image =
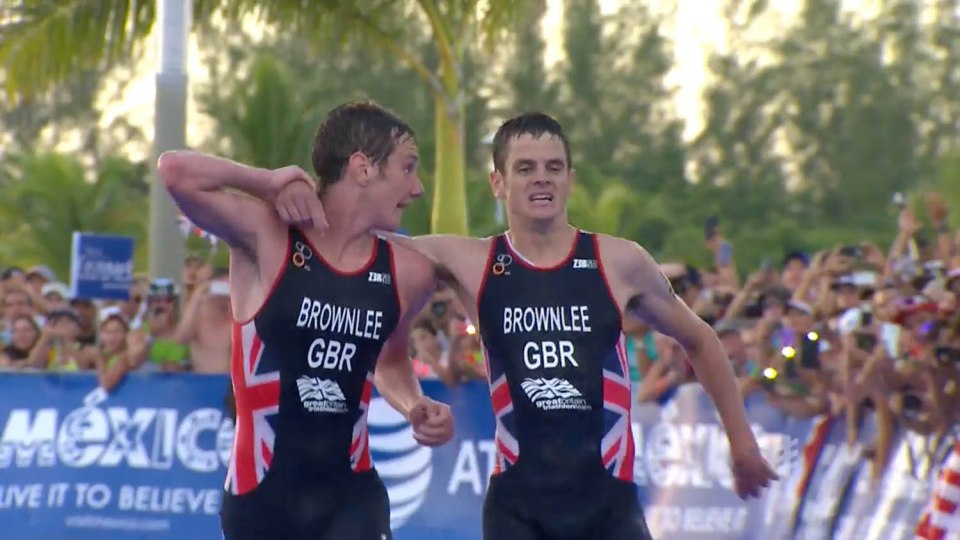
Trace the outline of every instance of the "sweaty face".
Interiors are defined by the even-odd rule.
[[[373,176],[365,191],[371,208],[377,208],[374,226],[379,229],[394,230],[400,227],[403,209],[423,194],[423,186],[418,175],[418,149],[413,137],[405,136],[400,139],[391,153],[379,166],[373,166],[369,172]]]
[[[505,201],[507,212],[511,216],[533,220],[548,220],[566,216],[566,204],[573,178],[573,174],[569,167],[563,143],[560,139],[546,134],[538,138],[525,134],[510,141],[503,173],[494,171],[490,178],[492,189],[497,198]]]

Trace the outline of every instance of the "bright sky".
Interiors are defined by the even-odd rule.
[[[687,122],[686,138],[695,136],[701,125],[700,95],[707,80],[705,61],[712,50],[722,50],[727,47],[726,30],[720,12],[723,2],[719,0],[677,0],[677,9],[663,30],[673,42],[676,66],[668,82],[676,89],[675,99],[678,111]],[[143,127],[147,138],[151,141],[153,132],[154,74],[157,64],[157,46],[147,47],[136,77],[131,81],[127,94],[131,98],[121,103],[114,103],[105,109],[104,124],[109,123],[112,118],[124,116]],[[555,61],[562,53],[563,0],[547,0],[548,10],[544,21],[547,40],[547,61]],[[211,122],[200,115],[194,100],[190,99],[188,106],[188,124],[187,145],[198,145],[205,139],[204,134],[214,127]],[[796,12],[798,2],[794,0],[772,0],[771,5],[777,9],[777,16],[763,23],[760,34],[775,33],[785,20]],[[188,60],[191,87],[206,81],[206,69],[200,61],[199,51],[195,40],[191,40]],[[875,4],[881,0],[845,0],[848,9],[858,9],[870,4]],[[599,0],[604,13],[613,13],[621,0]],[[647,0],[650,5],[657,6],[661,4],[655,0]],[[155,42],[156,34],[148,39]]]

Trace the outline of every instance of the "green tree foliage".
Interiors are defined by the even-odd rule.
[[[436,133],[433,127],[433,99],[430,91],[421,84],[418,75],[393,59],[367,47],[348,44],[336,55],[315,56],[308,41],[294,36],[279,36],[258,44],[237,37],[227,51],[210,48],[205,62],[211,71],[211,83],[200,87],[197,93],[202,110],[216,122],[211,138],[203,143],[206,150],[261,167],[276,167],[293,163],[311,172],[310,153],[314,131],[327,110],[347,100],[372,99],[402,115],[416,132],[422,164],[432,162],[436,149]],[[430,232],[430,197],[434,189],[434,175],[428,167],[421,165],[420,173],[425,185],[425,196],[405,212],[404,227],[414,235]],[[487,116],[487,100],[476,90],[462,96],[468,121],[463,128],[468,148],[482,148],[482,128]],[[472,215],[471,230],[482,229],[493,219],[492,200],[477,189],[488,190],[485,182],[470,181],[468,185],[470,210]],[[473,48],[464,52],[463,79],[472,89],[481,87],[481,51]],[[480,152],[469,152],[467,156],[468,178],[482,180],[484,175],[481,169],[485,156]],[[408,36],[404,48],[419,51],[429,59],[431,43],[421,36]]]
[[[866,238],[888,242],[895,226],[895,211],[889,203],[894,192],[922,191],[935,182],[944,149],[956,146],[955,123],[958,117],[957,31],[956,2],[933,3],[917,0],[883,3],[875,20],[844,10],[840,0],[805,0],[793,25],[784,33],[763,43],[750,42],[747,37],[771,10],[766,2],[731,2],[727,16],[733,37],[731,54],[713,56],[710,63],[715,78],[705,96],[708,107],[706,126],[691,148],[699,195],[711,197],[715,211],[724,217],[726,235],[732,236],[751,265],[765,256],[779,257],[786,248],[816,249]],[[927,18],[923,10],[933,9],[943,17]]]
[[[436,146],[434,174],[432,229],[441,232],[467,233],[466,192],[466,105],[462,97],[469,90],[464,79],[467,49],[479,39],[491,43],[525,0],[420,0],[413,2],[366,0],[321,0],[305,3],[299,0],[277,0],[265,3],[258,0],[195,0],[193,21],[201,22],[220,19],[235,23],[253,16],[276,32],[297,35],[311,42],[314,53],[334,43],[361,44],[372,47],[413,71],[431,95]],[[98,1],[76,0],[61,2],[32,0],[13,10],[0,27],[0,62],[7,68],[5,82],[9,96],[33,96],[85,69],[113,64],[129,56],[150,32],[156,19],[155,3],[126,0]],[[423,35],[424,27],[429,29],[430,56],[406,47],[408,35]]]
[[[324,0],[305,10],[301,2],[195,1],[197,14],[217,14],[230,28],[202,32],[213,83],[195,91],[216,127],[204,148],[264,167],[298,163],[309,169],[309,141],[321,113],[347,99],[372,98],[399,112],[417,132],[421,150],[427,198],[407,211],[405,226],[414,235],[436,229],[438,214],[449,213],[441,226],[458,232],[465,198],[471,234],[488,234],[502,229],[487,183],[491,149],[485,139],[502,119],[525,110],[541,110],[559,117],[571,138],[576,178],[570,201],[570,218],[577,226],[636,239],[660,258],[709,265],[701,225],[709,215],[719,215],[723,234],[734,241],[740,269],[747,271],[765,257],[778,260],[787,249],[814,250],[868,238],[885,244],[896,226],[890,196],[900,190],[915,199],[920,192],[939,188],[960,209],[960,143],[956,127],[960,111],[960,0],[879,2],[877,16],[845,11],[840,0],[803,0],[797,17],[772,36],[768,28],[776,6],[762,0],[727,0],[721,23],[728,25],[729,46],[709,59],[703,128],[691,141],[684,141],[669,80],[675,62],[665,20],[651,12],[645,0],[623,0],[615,14],[603,16],[599,0],[566,0],[562,32],[563,54],[556,65],[546,64],[542,21],[546,4],[538,1],[493,3],[505,10],[484,13],[487,3],[442,1],[390,2]],[[97,73],[134,51],[154,21],[152,3],[98,2],[100,11],[87,13],[88,3],[34,1],[10,18],[0,37],[0,58],[9,68],[5,83],[11,96],[24,96],[78,72]],[[4,104],[5,126],[24,121],[22,140],[31,140],[47,126],[61,126],[70,115],[50,103],[21,101]],[[258,44],[244,38],[237,21],[250,14],[266,24],[268,39]],[[28,238],[29,218],[7,217],[8,237]],[[4,190],[21,174],[22,164],[7,157]],[[497,29],[510,30],[491,54],[481,38],[503,37]],[[68,22],[83,13],[91,16],[74,29]],[[93,100],[80,89],[74,104]],[[332,39],[340,44],[335,55],[326,47]],[[51,197],[61,188],[49,187],[41,191]],[[76,123],[93,123],[81,114]]]
[[[582,227],[635,239],[654,251],[662,250],[669,230],[675,223],[676,204],[689,187],[685,181],[685,151],[682,139],[682,124],[673,112],[672,91],[665,82],[672,63],[670,44],[659,29],[663,21],[648,11],[643,1],[624,2],[617,13],[604,17],[596,0],[571,0],[566,3],[564,41],[566,56],[561,66],[558,114],[570,135],[577,186],[571,204],[571,220]]]
[[[64,281],[69,275],[72,235],[73,231],[111,233],[134,237],[137,246],[136,261],[139,268],[146,261],[145,220],[147,185],[145,181],[146,167],[117,157],[107,157],[101,160],[98,170],[93,171],[75,157],[54,153],[23,153],[5,158],[0,177],[0,254],[3,260],[23,264],[45,263]]]

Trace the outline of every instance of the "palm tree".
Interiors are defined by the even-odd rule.
[[[101,161],[98,173],[92,179],[87,173],[89,167],[69,155],[53,153],[40,154],[23,154],[6,157],[0,183],[0,257],[24,264],[45,263],[63,280],[69,275],[72,233],[76,231],[117,234],[134,237],[137,248],[137,262],[143,261],[145,232],[143,216],[146,211],[146,167],[142,164],[133,164],[121,158],[107,157]]]
[[[595,232],[621,236],[625,234],[625,224],[630,221],[631,214],[636,215],[641,213],[644,209],[643,201],[639,195],[623,182],[608,178],[606,183],[588,189],[581,183],[575,183],[572,188],[569,200],[569,213],[571,222],[581,228]]]
[[[467,45],[480,38],[491,45],[498,32],[520,7],[534,0],[412,0],[407,2],[392,0],[270,0],[194,0],[194,22],[206,21],[215,15],[233,23],[252,16],[280,31],[298,33],[318,46],[355,39],[379,48],[418,74],[433,92],[436,141],[432,227],[435,232],[467,234],[465,182],[464,103],[462,88],[462,65]],[[134,0],[22,0],[20,9],[13,9],[0,28],[0,64],[6,68],[5,86],[10,96],[33,96],[84,68],[113,63],[131,53],[151,31],[155,18],[154,3]],[[410,27],[420,32],[422,25],[429,26],[437,60],[431,67],[425,57],[404,47],[399,35]]]
[[[224,96],[200,95],[203,110],[217,121],[218,130],[213,142],[216,147],[226,148],[226,156],[257,167],[276,168],[293,164],[309,167],[309,153],[304,142],[310,137],[322,114],[316,104],[308,102],[300,84],[285,64],[270,54],[256,54],[251,64],[249,77],[232,85]]]

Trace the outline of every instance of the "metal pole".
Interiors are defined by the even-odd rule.
[[[182,149],[186,146],[186,129],[187,77],[186,62],[192,5],[192,0],[158,0],[159,24],[158,46],[159,66],[155,82],[155,125],[154,158],[151,163],[149,253],[149,270],[152,278],[169,278],[181,286],[181,270],[185,255],[185,239],[179,228],[177,220],[178,211],[163,186],[156,176],[155,166],[157,157],[164,151]]]

